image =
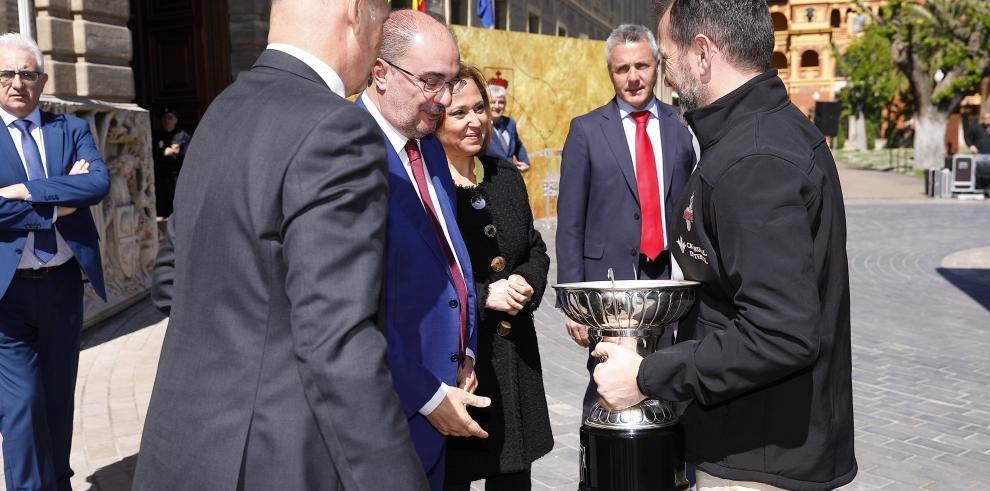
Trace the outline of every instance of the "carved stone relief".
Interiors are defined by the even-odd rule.
[[[122,310],[147,294],[150,287],[151,275],[158,246],[157,230],[155,218],[155,201],[150,119],[147,111],[133,104],[111,104],[89,100],[46,98],[41,101],[43,110],[55,113],[75,115],[89,122],[92,135],[108,169],[111,185],[109,193],[99,205],[92,206],[91,211],[101,238],[100,247],[108,298],[106,303],[99,299],[90,287],[86,288],[84,305],[85,325],[90,325]]]

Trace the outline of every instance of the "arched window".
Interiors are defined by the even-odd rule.
[[[842,19],[840,11],[838,9],[834,9],[831,13],[830,20],[830,26],[833,28],[840,28]]]
[[[779,12],[775,12],[771,14],[774,32],[784,31],[788,31],[788,21],[785,15]]]
[[[809,50],[802,53],[800,66],[803,68],[819,67],[819,56],[817,52],[813,50]]]
[[[772,65],[774,69],[781,70],[788,70],[788,63],[786,55],[778,51],[774,51],[772,58]]]

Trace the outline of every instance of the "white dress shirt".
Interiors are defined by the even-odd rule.
[[[401,161],[413,188],[422,203],[422,198],[410,165],[408,154],[404,149],[409,139],[402,135],[381,113],[376,105],[365,92],[361,96],[362,101],[369,113],[374,118],[385,134],[386,138]],[[425,164],[425,154],[423,169],[430,198],[451,252],[455,251],[441,206],[438,201],[436,192],[428,168]],[[442,402],[449,387],[441,381],[441,385],[435,395],[418,411],[425,416],[432,413]],[[459,269],[463,273],[463,268],[455,252],[454,257]],[[465,355],[475,358],[474,352],[468,349]],[[423,207],[425,215],[426,211],[424,203]]]
[[[667,222],[665,212],[665,197],[666,187],[664,181],[664,166],[657,100],[654,98],[644,111],[648,111],[650,116],[647,126],[647,133],[654,151],[658,183],[661,218],[664,229],[664,250],[670,249],[667,243]],[[634,175],[636,172],[636,135],[637,125],[631,114],[638,111],[620,98],[617,98],[620,116],[623,124],[623,128],[632,160]]]
[[[304,50],[290,45],[278,43],[269,43],[267,49],[283,52],[297,58],[311,68],[323,79],[326,84],[333,92],[342,97],[346,97],[344,84],[342,80],[333,68],[315,56]]]
[[[34,248],[34,233],[29,231],[17,269],[38,269],[44,267],[54,267],[65,263],[71,259],[74,254],[56,228],[55,232],[57,247],[57,254],[47,263],[43,263],[33,254]],[[33,112],[24,119],[32,122],[30,133],[37,145],[45,172],[48,177],[47,158],[44,143],[43,133],[41,127],[41,116],[39,108],[35,108]],[[26,175],[28,171],[21,142],[22,133],[13,123],[19,119],[0,108],[0,116],[9,132],[22,163]],[[53,220],[57,220],[57,207],[53,213]]]

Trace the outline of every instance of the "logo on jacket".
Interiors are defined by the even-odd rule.
[[[687,242],[680,236],[676,242],[680,249],[682,254],[685,254],[692,259],[700,261],[707,265],[709,264],[707,254],[703,247],[697,246],[690,242]]]
[[[689,200],[689,205],[684,211],[682,215],[686,223],[687,231],[691,231],[693,220],[694,222],[694,214],[693,210],[694,194],[692,193]]]

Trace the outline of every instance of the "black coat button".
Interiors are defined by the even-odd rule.
[[[639,252],[635,249],[630,249],[630,255],[632,256],[636,256],[638,253]]]
[[[637,211],[633,216],[634,220],[640,220],[640,215]]]
[[[458,354],[454,353],[453,352],[450,356],[450,361],[454,363],[456,363],[459,361],[459,357]]]
[[[456,299],[451,299],[448,304],[450,308],[454,309],[458,308],[459,303],[458,302]]]

